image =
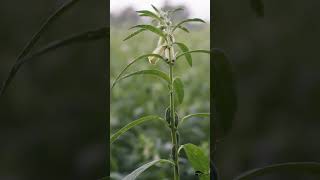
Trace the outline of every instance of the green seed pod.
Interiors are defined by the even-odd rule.
[[[176,132],[177,143],[179,146],[180,142],[180,137],[179,132]]]
[[[176,149],[174,144],[171,151],[171,153],[172,159],[175,160],[177,159],[175,159],[176,157]]]
[[[171,122],[171,118],[169,117],[171,117],[170,112],[171,112],[169,106],[166,110],[165,114],[165,118],[169,126],[170,126]]]
[[[179,118],[177,113],[175,111],[175,125],[176,129],[179,123]]]

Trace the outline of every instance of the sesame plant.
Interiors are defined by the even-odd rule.
[[[152,23],[148,24],[142,24],[134,26],[129,29],[136,30],[124,39],[125,41],[143,32],[151,32],[158,38],[158,42],[152,53],[139,56],[131,61],[119,74],[115,79],[111,87],[111,89],[122,80],[138,75],[149,75],[156,76],[164,80],[164,81],[168,87],[168,98],[167,100],[168,106],[163,113],[163,117],[156,115],[145,116],[131,122],[119,130],[110,137],[110,143],[114,143],[118,138],[132,128],[148,121],[155,120],[163,122],[169,130],[171,138],[172,147],[167,159],[157,159],[146,163],[142,166],[138,168],[124,178],[126,180],[135,179],[142,173],[150,167],[158,163],[166,163],[172,167],[172,179],[176,180],[180,179],[179,157],[182,153],[180,152],[184,151],[191,165],[202,180],[209,179],[210,175],[209,158],[201,148],[191,143],[185,144],[180,144],[179,126],[186,120],[193,117],[209,117],[210,114],[201,112],[199,113],[190,114],[184,117],[179,117],[178,114],[177,107],[183,102],[184,96],[184,84],[180,77],[176,76],[175,69],[184,58],[191,68],[193,64],[192,53],[202,53],[209,54],[210,50],[204,50],[200,49],[194,50],[189,50],[188,46],[182,42],[175,39],[176,33],[181,32],[182,31],[176,31],[179,29],[188,33],[191,32],[183,25],[190,22],[201,23],[205,23],[204,20],[197,18],[183,20],[180,22],[173,22],[172,18],[175,13],[182,10],[181,8],[165,11],[152,6],[154,11],[145,10],[137,11],[140,16],[145,16],[152,19]],[[151,65],[158,66],[160,62],[165,65],[167,72],[162,71],[159,69],[146,69],[134,72],[126,73],[130,66],[142,60],[147,60]]]

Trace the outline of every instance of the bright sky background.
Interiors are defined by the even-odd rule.
[[[183,5],[187,6],[190,11],[190,16],[193,17],[201,18],[206,20],[210,20],[210,0],[168,0],[170,5]],[[110,3],[110,12],[113,13],[117,14],[117,12],[121,11],[126,8],[126,7],[131,6],[136,10],[147,9],[151,10],[152,8],[150,4],[152,4],[156,6],[161,6],[164,4],[165,0],[111,0]]]

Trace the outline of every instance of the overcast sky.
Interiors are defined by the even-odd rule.
[[[175,5],[183,5],[187,6],[190,11],[192,17],[202,18],[206,20],[210,20],[210,0],[197,0],[199,1],[193,0],[168,0],[170,4]],[[136,10],[147,9],[151,9],[150,3],[156,6],[161,6],[164,4],[165,0],[111,0],[110,3],[110,12],[115,14],[120,11],[129,6],[131,6]]]

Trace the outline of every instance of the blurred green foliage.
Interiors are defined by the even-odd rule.
[[[88,43],[80,43],[61,48],[36,58],[31,62],[24,65],[20,70],[5,94],[0,99],[0,180],[66,180],[75,179],[80,180],[97,179],[106,175],[106,147],[105,143],[106,125],[106,80],[105,76],[106,70],[106,50],[107,44],[106,39]],[[3,0],[0,7],[0,83],[4,81],[19,52],[41,25],[45,19],[66,0],[41,0],[19,1]],[[106,1],[80,1],[50,26],[48,30],[41,38],[35,49],[37,49],[50,42],[70,35],[106,25]]]
[[[122,81],[115,86],[111,92],[111,119],[111,134],[128,123],[143,116],[152,114],[164,116],[165,110],[169,105],[169,99],[168,88],[164,80],[158,78],[153,76],[139,75]],[[140,126],[132,129],[111,145],[111,168],[112,176],[116,179],[129,173],[141,165],[157,157],[169,159],[171,139],[170,138],[170,130],[160,122],[152,121]],[[185,87],[185,98],[183,103],[178,106],[177,110],[180,117],[193,113],[210,111],[210,82],[210,57],[205,54],[193,54],[193,66],[191,69],[185,59],[181,58],[177,63],[175,67],[175,76],[181,77]],[[150,53],[156,48],[157,38],[151,33],[146,33],[137,36],[127,41],[121,41],[130,33],[128,24],[120,24],[122,28],[115,25],[111,27],[110,39],[111,51],[111,64],[110,79],[111,83],[130,60],[143,54]],[[209,118],[192,118],[182,125],[180,130],[181,144],[190,143],[202,146],[208,154],[209,150]],[[203,26],[199,26],[191,27],[191,33],[186,33],[180,30],[175,39],[189,46],[190,50],[210,48],[210,27],[209,23]],[[172,170],[168,165],[163,168],[153,168],[143,174],[140,179],[170,179],[172,176]],[[170,71],[164,63],[159,61],[156,65],[150,65],[147,59],[132,66],[128,72],[146,69],[160,69],[166,72]],[[196,178],[186,159],[182,159],[182,179],[192,179]]]

